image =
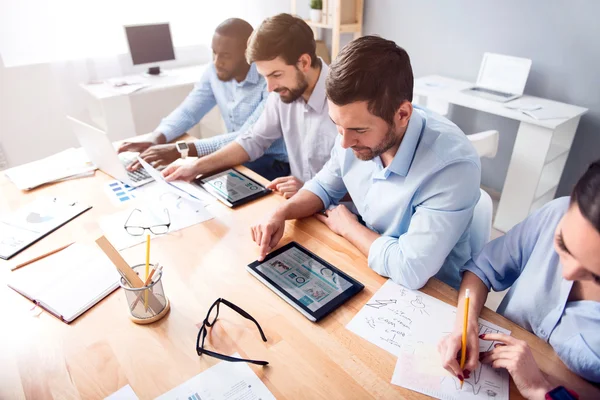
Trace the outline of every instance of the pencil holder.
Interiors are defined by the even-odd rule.
[[[124,278],[120,278],[120,285],[125,292],[131,320],[136,323],[141,324],[148,324],[159,320],[167,314],[170,308],[169,299],[165,296],[162,283],[162,271],[158,270],[152,277],[152,281],[146,286],[139,288],[133,288],[128,285]],[[140,264],[132,267],[143,282],[145,279],[145,264]],[[154,266],[150,263],[150,270]]]

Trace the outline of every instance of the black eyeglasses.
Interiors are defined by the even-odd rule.
[[[226,361],[235,362],[246,362],[263,366],[268,365],[267,361],[254,360],[238,358],[225,355],[211,351],[204,348],[205,339],[207,335],[207,329],[215,324],[219,314],[219,305],[222,303],[226,305],[241,315],[245,318],[250,320],[256,324],[262,339],[265,343],[267,339],[262,329],[256,320],[252,316],[242,309],[234,304],[224,299],[220,298],[213,303],[208,312],[206,317],[203,322],[198,334],[196,348],[197,354],[200,356],[204,354]]]
[[[124,228],[127,232],[129,234],[133,236],[139,236],[143,235],[146,229],[152,233],[156,235],[160,235],[168,233],[171,223],[170,216],[168,211],[165,207],[164,211],[166,214],[168,222],[164,224],[159,224],[147,227],[134,225],[128,225],[129,221],[135,212],[142,212],[140,209],[136,208],[132,210],[132,211],[126,221],[125,220]]]

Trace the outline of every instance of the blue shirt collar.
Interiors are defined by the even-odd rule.
[[[325,62],[320,58],[321,62],[321,69],[319,77],[307,104],[307,106],[311,108],[318,113],[322,112],[326,102],[326,97],[325,82],[329,69]]]
[[[247,84],[256,84],[258,83],[260,79],[260,75],[257,71],[255,63],[252,63],[248,72],[245,79],[241,82],[236,82],[239,86],[243,86]]]
[[[387,170],[401,176],[407,176],[415,154],[424,125],[424,118],[417,109],[413,109],[406,131],[399,148],[391,163],[387,168]]]

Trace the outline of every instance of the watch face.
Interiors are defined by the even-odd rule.
[[[180,151],[184,151],[188,149],[188,147],[187,143],[183,142],[181,142],[176,144],[178,150]]]

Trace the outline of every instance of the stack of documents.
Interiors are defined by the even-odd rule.
[[[4,172],[7,177],[21,190],[30,190],[44,184],[55,182],[66,179],[90,175],[97,167],[91,163],[83,149],[68,148],[69,149],[40,160],[9,169]]]

